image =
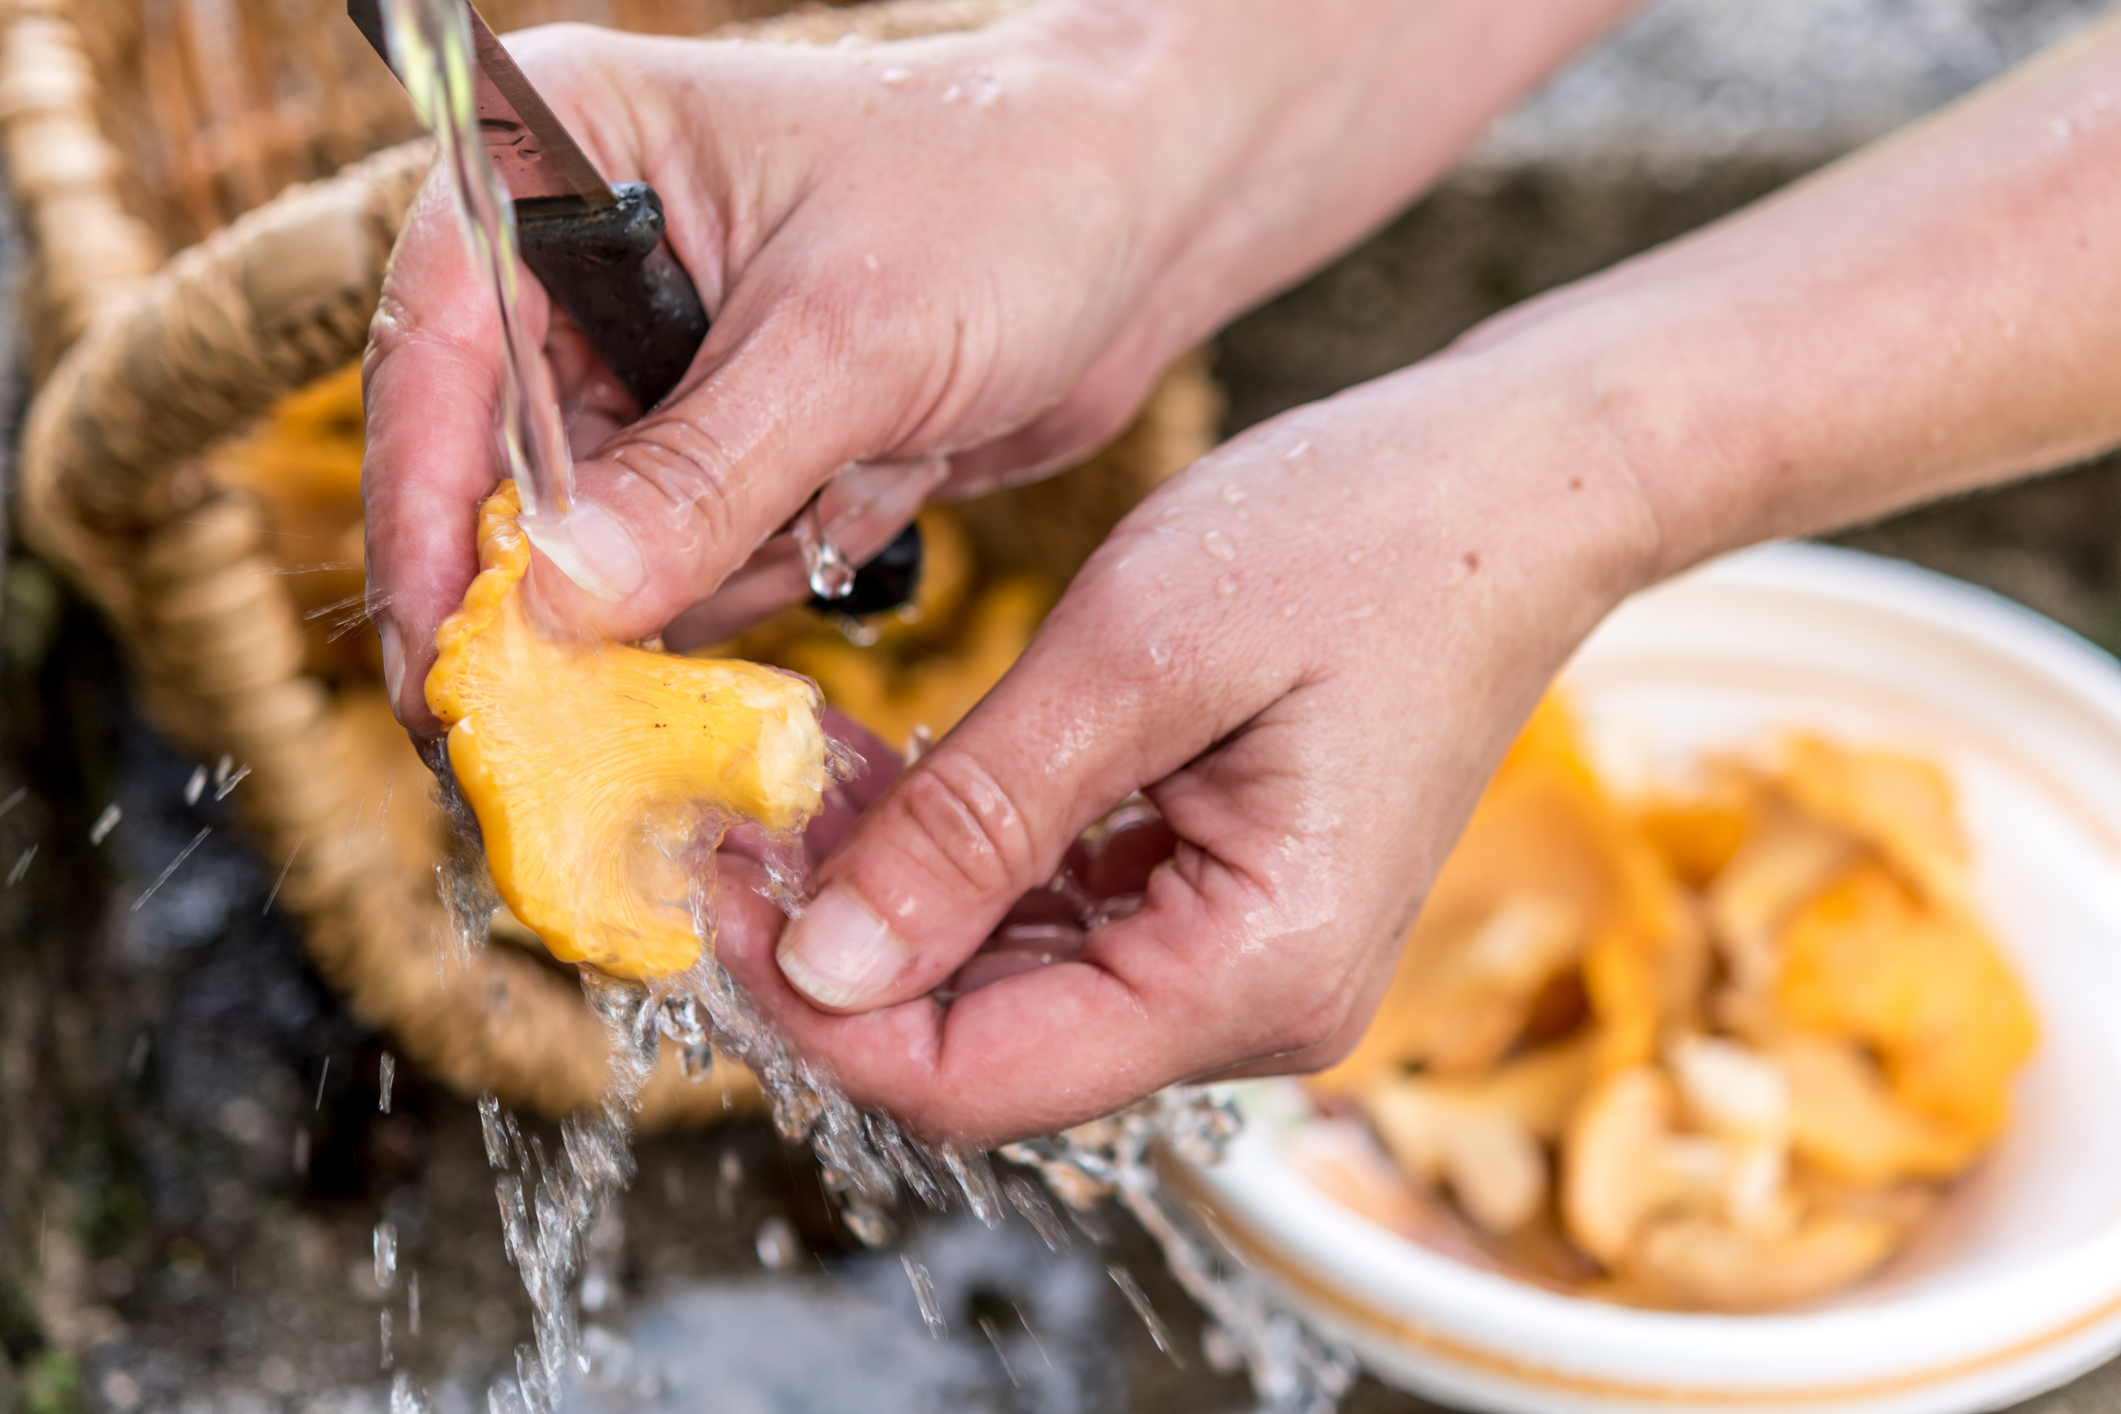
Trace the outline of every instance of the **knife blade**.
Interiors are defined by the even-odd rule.
[[[618,198],[473,6],[467,5],[467,18],[474,48],[476,107],[484,148],[503,184],[517,199],[575,196],[590,208],[610,207]],[[390,61],[379,0],[348,0],[348,15],[385,63]]]

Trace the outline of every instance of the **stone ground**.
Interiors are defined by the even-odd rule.
[[[345,1016],[304,967],[293,930],[268,904],[271,876],[214,803],[182,801],[192,766],[157,741],[129,711],[117,656],[92,615],[19,556],[0,583],[0,1017],[0,1414],[96,1410],[327,1414],[385,1408],[381,1318],[392,1316],[392,1357],[448,1411],[483,1407],[475,1395],[528,1332],[527,1306],[502,1250],[474,1113],[466,1103],[401,1071],[386,1115],[377,1103],[385,1043]],[[1443,188],[1337,264],[1230,328],[1219,345],[1233,429],[1421,357],[1494,310],[1702,223],[1963,90],[2104,8],[2087,0],[1784,0],[1662,0],[1509,119]],[[933,1220],[912,1243],[936,1276],[950,1336],[929,1343],[896,1260],[857,1255],[823,1209],[814,1170],[755,1121],[643,1142],[600,1345],[607,1382],[584,1409],[696,1408],[684,1386],[714,1388],[719,1409],[1236,1410],[1243,1387],[1203,1369],[1196,1318],[1141,1235],[1116,1220],[1107,1241],[1042,1257],[1019,1229],[995,1238]],[[2111,649],[2121,648],[2121,465],[2107,461],[1850,532],[1844,542],[1926,563],[2020,599]],[[2043,1414],[2121,1414],[2121,1366],[2023,1406]],[[1126,1265],[1171,1325],[1179,1362],[1162,1356],[1101,1269]],[[1412,1414],[1429,1406],[1366,1381],[1346,1405],[1353,1414]],[[387,1291],[376,1282],[371,1232],[387,1217],[399,1233],[399,1268]],[[100,847],[87,836],[107,803],[125,816]],[[165,884],[148,886],[202,829],[210,832]]]

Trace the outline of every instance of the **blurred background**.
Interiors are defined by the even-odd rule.
[[[131,665],[103,615],[17,542],[0,581],[0,1358],[0,1412],[384,1410],[393,1367],[414,1373],[437,1411],[482,1408],[484,1387],[529,1333],[528,1305],[505,1257],[474,1110],[345,1009],[305,960],[298,923],[272,899],[281,865],[246,842],[231,800],[189,786],[201,765],[143,717]],[[1436,191],[1342,260],[1225,330],[1212,350],[1225,434],[1425,355],[1495,310],[1698,226],[1926,112],[2091,20],[2101,0],[1659,0],[1504,121]],[[1244,1384],[1208,1370],[1195,1317],[1146,1238],[1119,1215],[1054,1255],[1020,1225],[989,1232],[961,1217],[927,1219],[908,1243],[935,1275],[948,1333],[930,1340],[895,1253],[862,1254],[827,1212],[809,1155],[783,1147],[759,1118],[645,1139],[621,1224],[603,1234],[589,1319],[600,1369],[583,1407],[721,1409],[1221,1411],[1247,1407]],[[98,72],[129,75],[99,116],[123,163],[125,202],[166,249],[187,245],[273,194],[413,129],[394,88],[347,31],[246,0],[82,0],[81,29]],[[2109,649],[2121,649],[2121,467],[2104,462],[1849,531],[1843,543],[1925,564],[2017,599]],[[5,414],[11,425],[54,351],[38,303],[55,300],[16,221],[0,219]],[[569,5],[570,16],[693,31],[742,14],[727,4],[640,12],[612,0],[605,15]],[[2121,1374],[2098,1373],[2025,1407],[2049,1414],[2121,1411]],[[1131,1272],[1171,1330],[1164,1354],[1110,1277]],[[1370,1414],[1427,1407],[1366,1381],[1346,1406]],[[275,56],[302,42],[310,86],[290,95]],[[396,1272],[379,1285],[373,1233],[387,1219],[397,1238]]]

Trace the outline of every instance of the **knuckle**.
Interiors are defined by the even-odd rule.
[[[690,523],[699,542],[711,545],[732,544],[741,519],[727,448],[708,430],[675,418],[658,418],[635,428],[624,443],[610,454],[610,459],[641,480]]]
[[[989,769],[966,752],[943,749],[903,777],[897,792],[898,805],[934,870],[974,894],[984,895],[1023,885],[1036,874],[1037,857],[1028,821]]]

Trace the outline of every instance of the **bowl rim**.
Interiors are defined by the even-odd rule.
[[[1255,1123],[1239,1138],[1233,1157],[1255,1154],[1255,1162],[1202,1170],[1173,1164],[1173,1179],[1188,1201],[1205,1209],[1223,1240],[1313,1307],[1359,1329],[1485,1375],[1596,1399],[1741,1406],[1876,1399],[1981,1376],[2042,1356],[2055,1365],[2063,1348],[2121,1317],[2121,1206],[2094,1231],[2065,1247],[2005,1265],[1964,1284],[1895,1295],[1870,1304],[1754,1314],[1676,1312],[1624,1306],[1548,1289],[1438,1253],[1359,1216],[1296,1178],[1298,1199],[1273,1186],[1288,1169],[1278,1157],[1256,1158],[1270,1144]],[[1900,561],[1837,547],[1781,542],[1725,556],[1644,591],[1641,600],[1726,585],[1883,612],[2011,660],[2041,677],[2121,735],[2121,663],[2080,635],[1988,590]]]

